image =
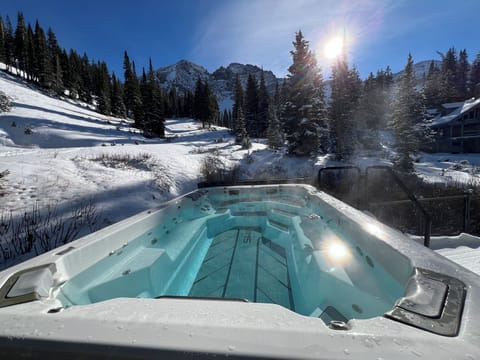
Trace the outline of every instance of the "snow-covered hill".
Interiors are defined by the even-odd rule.
[[[209,130],[200,128],[199,124],[190,119],[168,120],[166,126],[167,139],[146,139],[134,128],[128,120],[100,115],[85,105],[50,97],[15,78],[0,71],[0,89],[11,98],[13,107],[10,112],[0,114],[0,173],[7,170],[11,173],[0,180],[0,204],[3,211],[20,214],[36,205],[43,206],[62,203],[73,203],[92,198],[107,223],[114,222],[140,211],[156,206],[161,202],[194,189],[199,179],[199,168],[206,153],[220,147],[228,148],[228,154],[234,153],[238,148],[226,129]],[[227,157],[243,158],[244,150]],[[219,139],[224,139],[221,147],[218,143]]]

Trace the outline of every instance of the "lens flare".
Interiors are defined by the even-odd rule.
[[[344,42],[342,38],[340,37],[334,37],[327,42],[324,48],[324,53],[326,57],[326,58],[331,59],[337,58],[339,56],[343,53],[344,49]]]
[[[327,241],[324,247],[325,255],[329,262],[334,265],[341,265],[345,264],[350,261],[351,254],[348,248],[341,240],[337,239],[331,239],[333,240]]]

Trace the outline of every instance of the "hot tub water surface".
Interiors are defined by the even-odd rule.
[[[312,188],[285,185],[258,188],[240,187],[234,189],[214,188],[195,192],[170,203],[151,216],[158,216],[158,224],[137,237],[124,239],[124,245],[113,249],[101,259],[69,279],[61,288],[58,297],[65,307],[90,304],[118,297],[132,297],[153,298],[171,296],[231,299],[242,299],[252,302],[277,304],[302,315],[319,317],[327,323],[333,320],[347,321],[353,318],[369,318],[382,315],[393,307],[396,300],[405,295],[405,282],[412,273],[406,258],[384,246],[386,259],[379,259],[377,251],[369,243],[370,233],[342,216],[340,211],[325,203]],[[404,275],[395,272],[399,267],[404,269]]]

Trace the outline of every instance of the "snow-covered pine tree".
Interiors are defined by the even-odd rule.
[[[118,117],[125,118],[126,116],[126,112],[125,105],[123,101],[123,85],[119,79],[118,80],[116,76],[113,72],[112,77],[112,82],[111,105],[111,109],[113,114]]]
[[[176,89],[175,87],[172,87],[168,93],[168,107],[167,116],[173,117],[174,118],[178,116],[179,115],[178,102],[178,98],[177,94]]]
[[[338,58],[332,69],[331,94],[329,110],[329,114],[331,125],[332,150],[336,155],[336,159],[340,161],[348,160],[353,155],[356,145],[356,133],[359,125],[356,121],[355,114],[361,94],[362,84],[358,72],[355,68],[349,70],[346,54]]]
[[[40,86],[44,87],[48,87],[47,81],[50,77],[51,69],[51,62],[48,51],[47,46],[45,34],[38,21],[37,21],[35,25],[34,36],[35,58],[34,71],[34,75],[38,82]]]
[[[194,98],[194,118],[202,122],[203,129],[207,124],[209,128],[213,122],[214,124],[217,120],[219,115],[219,110],[218,103],[216,97],[212,92],[208,83],[208,81],[203,82],[199,77],[196,83]]]
[[[55,34],[50,27],[47,31],[47,43],[49,54],[51,61],[51,65],[52,69],[51,76],[50,88],[54,93],[59,95],[63,94],[64,88],[62,78],[62,71],[60,62],[60,58],[61,50],[58,44],[57,39]]]
[[[37,78],[35,74],[36,70],[36,61],[37,55],[35,50],[34,35],[32,28],[30,24],[28,24],[27,29],[27,50],[26,67],[26,71],[28,78],[29,81],[33,81]]]
[[[468,55],[466,49],[462,49],[459,53],[456,72],[456,89],[458,97],[460,101],[466,100],[468,98],[470,93],[469,88],[470,88],[468,78],[469,73],[470,69],[470,65],[468,61]]]
[[[100,113],[107,115],[111,115],[111,80],[107,66],[105,62],[102,62],[97,65],[97,73],[98,73],[96,81],[97,81],[95,94],[97,94],[98,103],[97,107]]]
[[[394,103],[394,107],[391,125],[393,132],[395,141],[394,145],[397,155],[395,162],[396,168],[404,172],[410,172],[414,170],[412,156],[416,154],[420,149],[421,145],[430,140],[432,136],[432,132],[428,126],[426,116],[425,100],[423,94],[418,92],[416,88],[413,66],[413,60],[410,53],[402,76],[399,83],[397,98]]]
[[[287,140],[289,153],[301,156],[306,156],[315,154],[319,152],[321,139],[320,136],[322,129],[326,129],[326,122],[322,117],[324,113],[324,85],[321,73],[316,61],[315,57],[309,49],[308,41],[304,39],[302,32],[300,31],[296,33],[295,41],[293,42],[294,50],[290,52],[294,63],[289,67],[286,86],[283,86],[284,96],[284,101],[282,105],[281,117]]]
[[[238,117],[237,117],[239,113],[239,109],[241,109],[243,115],[244,107],[244,95],[242,86],[238,72],[236,75],[234,86],[234,96],[232,110],[232,130],[236,135],[240,126]]]
[[[124,61],[123,65],[124,69],[124,101],[127,111],[127,116],[133,116],[135,122],[135,126],[140,129],[143,129],[144,125],[143,122],[144,118],[143,109],[140,90],[139,83],[136,73],[134,63],[130,62],[127,52],[125,50],[124,55]]]
[[[27,29],[24,20],[23,12],[19,12],[17,18],[17,25],[14,37],[14,54],[16,61],[16,67],[19,69],[24,71],[26,69],[27,53]]]
[[[163,137],[165,134],[165,128],[164,124],[165,118],[165,102],[159,85],[156,79],[151,59],[149,59],[149,68],[147,76],[143,70],[142,79],[142,84],[141,88],[144,118],[144,128],[146,135],[153,136]]]
[[[258,93],[258,83],[256,78],[254,74],[249,74],[248,76],[245,94],[244,112],[245,116],[246,128],[247,132],[250,137],[259,137],[259,132],[257,120],[258,114],[258,106],[259,102]]]
[[[442,103],[454,102],[459,100],[457,89],[457,57],[455,48],[451,47],[444,56],[442,53],[442,57],[441,74],[442,78],[442,82],[443,98],[441,102]]]
[[[444,93],[442,86],[442,76],[440,71],[435,65],[434,61],[431,61],[424,85],[423,90],[426,101],[427,108],[435,108],[439,106],[445,98]]]
[[[268,109],[268,126],[266,134],[269,148],[272,149],[278,149],[282,147],[284,143],[282,130],[281,129],[281,125],[277,115],[277,110],[275,104],[271,103]]]
[[[266,87],[264,75],[263,70],[262,70],[261,74],[259,87],[258,92],[258,106],[257,121],[258,137],[266,137],[266,135],[268,124],[269,110],[270,98]]]
[[[388,123],[391,112],[391,90],[393,83],[393,76],[389,67],[385,70],[378,70],[376,74],[370,73],[368,77],[363,83],[363,87],[356,112],[355,111],[356,132],[363,148],[370,150],[376,150],[380,149],[380,130],[385,128]]]
[[[243,111],[241,107],[238,107],[236,117],[237,122],[236,125],[237,126],[235,134],[236,136],[235,143],[238,144],[242,145],[242,148],[247,149],[251,147],[251,142],[250,142],[246,128],[245,122],[245,118],[243,114]]]

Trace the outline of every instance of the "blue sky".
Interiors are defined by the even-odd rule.
[[[325,74],[329,74],[330,60],[326,59],[323,50],[326,42],[334,36],[345,34],[350,63],[356,65],[363,77],[389,65],[394,72],[403,69],[409,51],[416,61],[439,58],[437,51],[444,51],[453,46],[458,50],[466,47],[471,62],[480,50],[480,32],[478,16],[480,12],[480,1],[476,0],[258,0],[135,0],[97,1],[43,0],[1,0],[0,16],[9,15],[15,24],[18,11],[22,11],[27,21],[33,24],[37,18],[44,28],[52,27],[62,47],[73,48],[81,53],[85,52],[93,59],[106,61],[110,69],[122,75],[123,50],[127,50],[139,69],[147,64],[151,55],[154,67],[170,65],[182,59],[190,60],[212,71],[231,62],[251,63],[273,71],[278,76],[284,76],[291,61],[290,52],[295,31],[301,29],[316,54]]]

